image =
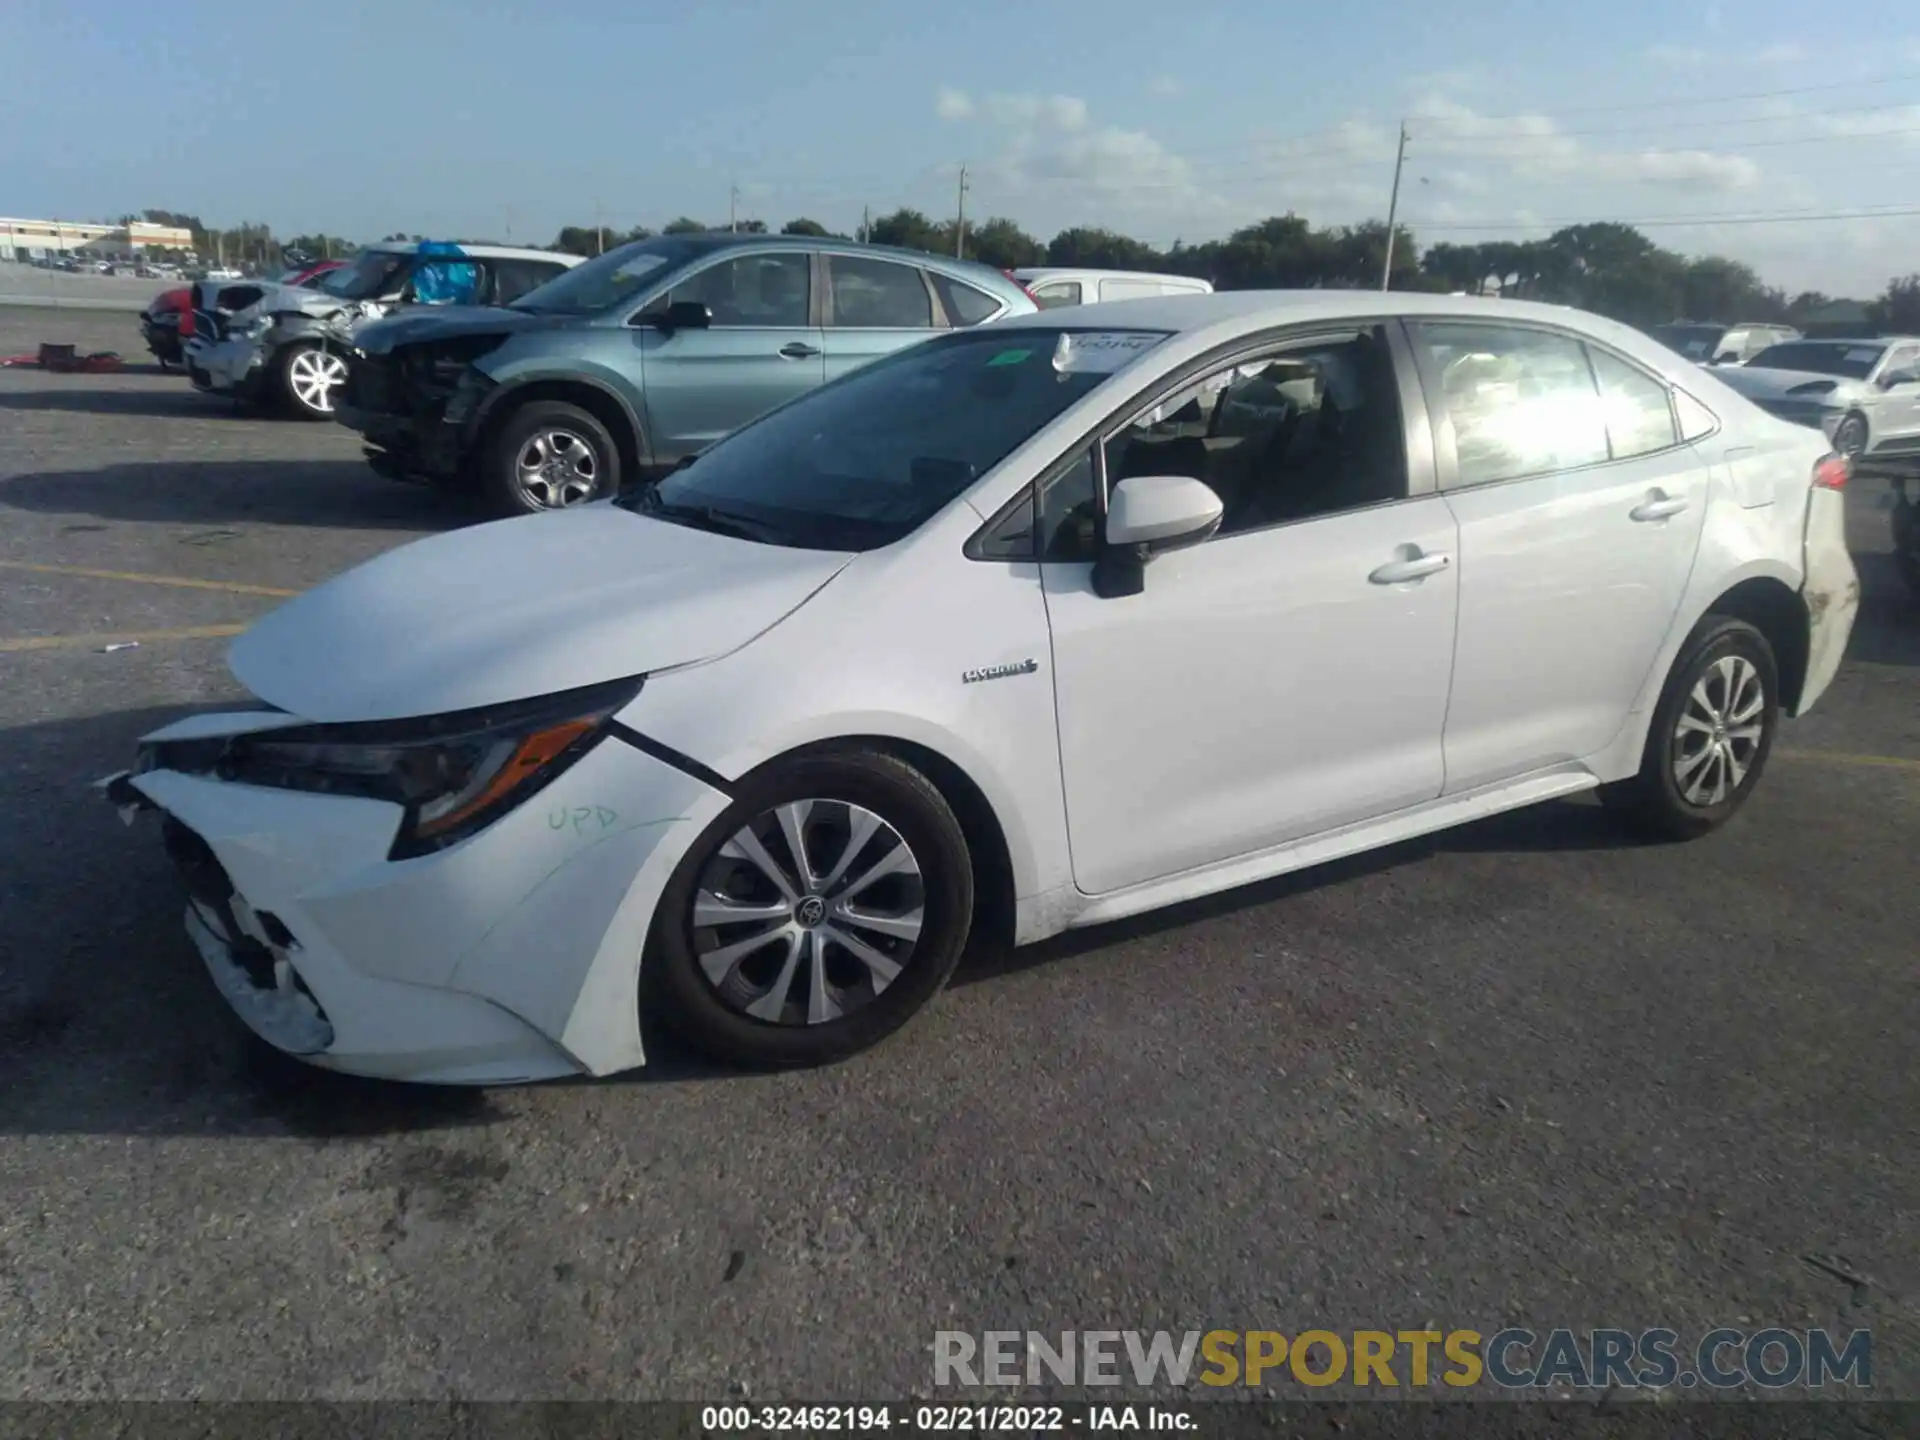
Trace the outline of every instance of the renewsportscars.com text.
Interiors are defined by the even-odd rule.
[[[1509,1327],[1487,1336],[1475,1329],[1411,1330],[1197,1331],[937,1332],[932,1348],[936,1386],[1088,1385],[1251,1386],[1299,1384],[1310,1387],[1403,1388],[1496,1386],[1508,1390],[1560,1388],[1670,1389],[1872,1386],[1872,1335],[1867,1331],[1714,1328],[1689,1347],[1673,1329],[1533,1330]]]

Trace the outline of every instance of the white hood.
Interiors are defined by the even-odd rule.
[[[232,644],[229,666],[242,684],[268,703],[318,722],[346,722],[437,714],[529,698],[712,658],[738,648],[796,609],[844,567],[850,555],[760,544],[658,521],[604,503],[543,515],[486,524],[415,542],[352,569],[270,613]]]
[[[1712,372],[1717,380],[1750,399],[1761,400],[1784,398],[1797,387],[1827,382],[1832,388],[1819,392],[1813,392],[1803,398],[1841,403],[1842,399],[1867,394],[1871,388],[1862,381],[1814,372],[1742,365],[1716,367]]]

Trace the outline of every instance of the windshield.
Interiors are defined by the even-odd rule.
[[[1870,343],[1859,344],[1792,342],[1769,347],[1760,351],[1747,363],[1754,368],[1773,368],[1814,373],[1846,378],[1865,379],[1884,353],[1886,347]]]
[[[669,520],[802,548],[864,550],[884,546],[911,533],[1082,396],[1166,338],[1161,331],[997,330],[990,326],[920,343],[811,393],[735,433],[657,484],[620,503]]]
[[[395,282],[408,263],[409,256],[392,252],[369,250],[363,252],[350,263],[325,275],[315,287],[329,294],[348,300],[365,300],[378,298],[398,288]]]
[[[631,299],[666,273],[706,250],[675,237],[657,237],[628,244],[578,265],[520,297],[509,308],[551,314],[593,315]]]
[[[1663,344],[1689,358],[1710,357],[1719,340],[1726,332],[1726,327],[1706,325],[1668,325],[1653,328],[1649,333]]]

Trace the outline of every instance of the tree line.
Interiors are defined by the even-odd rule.
[[[1408,226],[1394,227],[1392,287],[1405,290],[1501,295],[1573,305],[1640,326],[1681,319],[1810,323],[1836,301],[1816,290],[1793,294],[1765,283],[1751,265],[1719,255],[1688,256],[1659,245],[1630,224],[1603,222],[1564,227],[1543,239],[1466,244],[1443,241],[1422,248]],[[1045,264],[1174,273],[1206,279],[1221,289],[1378,287],[1386,260],[1388,228],[1381,220],[1321,228],[1291,212],[1242,227],[1223,239],[1158,246],[1103,227],[1070,227],[1045,241],[1004,216],[966,226],[965,257],[1005,270]],[[190,229],[201,255],[272,265],[288,252],[307,258],[350,256],[358,245],[341,237],[315,233],[278,241],[261,221],[212,230],[195,215],[147,209],[143,219]],[[848,238],[942,254],[955,254],[955,223],[904,207],[865,223],[863,236],[846,236],[808,217],[793,218],[779,227],[780,234]],[[1869,324],[1883,330],[1920,334],[1920,273],[1892,279],[1881,295],[1865,304]],[[657,233],[649,228],[567,225],[560,229],[548,249],[590,256]],[[769,224],[755,217],[718,225],[680,215],[657,232],[669,235],[731,228],[742,233],[769,233]],[[396,231],[385,240],[422,239]]]
[[[1395,226],[1392,289],[1493,294],[1573,305],[1641,326],[1682,319],[1806,323],[1835,302],[1816,290],[1793,294],[1766,284],[1750,265],[1723,256],[1688,256],[1660,246],[1632,225],[1608,222],[1570,226],[1534,241],[1440,242],[1421,248],[1409,227]],[[1161,247],[1108,229],[1073,226],[1044,241],[1007,217],[991,217],[965,230],[965,257],[1005,270],[1050,265],[1176,273],[1206,279],[1219,288],[1376,288],[1386,262],[1388,226],[1380,220],[1322,228],[1291,212],[1247,225],[1223,239]],[[903,208],[872,220],[864,237],[874,243],[945,254],[955,254],[955,221],[936,221],[918,210]],[[1920,328],[1920,275],[1891,282],[1886,293],[1867,307],[1873,322],[1886,328]],[[572,226],[562,228],[550,248],[590,255],[655,233],[644,226],[629,230]],[[780,227],[779,233],[847,238],[809,218],[797,218]],[[662,228],[664,234],[728,229],[683,216]],[[737,231],[766,234],[769,227],[758,219],[735,222]]]

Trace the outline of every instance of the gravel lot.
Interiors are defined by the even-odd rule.
[[[1592,804],[1566,802],[1011,956],[977,956],[927,1017],[882,1050],[829,1071],[770,1078],[713,1074],[675,1056],[631,1078],[499,1092],[414,1090],[345,1080],[266,1057],[225,1012],[180,929],[180,900],[150,823],[128,832],[85,786],[128,760],[133,738],[187,708],[231,698],[221,638],[156,634],[243,624],[292,591],[396,544],[475,517],[443,498],[372,477],[343,429],[240,417],[173,377],[142,370],[111,378],[0,371],[0,1194],[0,1397],[880,1398],[927,1390],[935,1329],[1673,1326],[1871,1326],[1878,1393],[1920,1398],[1919,1229],[1920,619],[1890,571],[1884,486],[1857,483],[1849,503],[1867,601],[1848,665],[1819,712],[1788,729],[1760,794],[1729,831],[1682,849],[1628,845]],[[0,354],[54,340],[142,355],[130,316],[0,309]]]

